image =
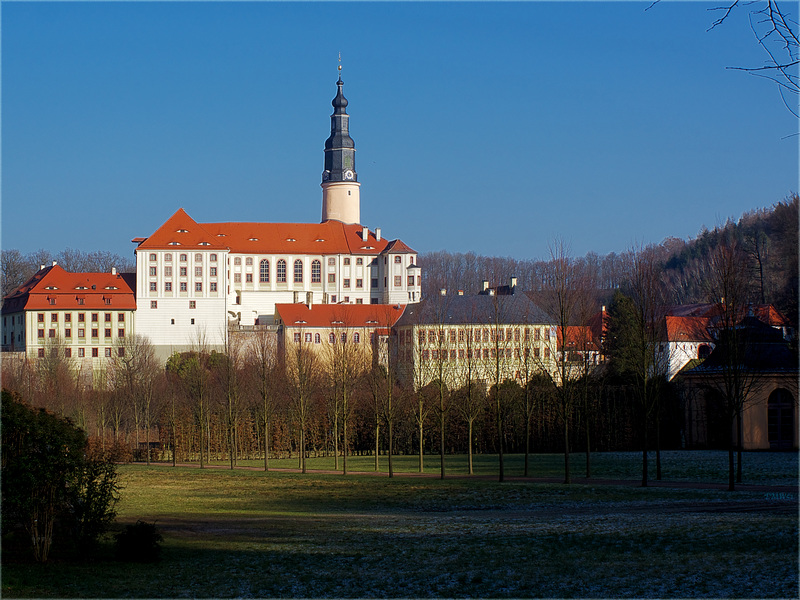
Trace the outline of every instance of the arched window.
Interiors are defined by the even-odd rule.
[[[347,333],[342,333],[341,336],[341,341],[344,345],[347,341]]]
[[[286,261],[282,259],[277,261],[276,274],[276,279],[277,283],[286,283]]]
[[[313,260],[311,266],[311,283],[321,283],[321,262],[318,260]]]
[[[321,337],[319,333],[318,333],[316,334],[315,335],[315,344],[320,344],[321,342]]]
[[[241,257],[235,257],[234,260],[234,265],[238,266],[241,265]]]
[[[360,335],[357,331],[353,336],[353,343],[357,343],[356,344],[360,342]]]
[[[260,283],[269,283],[269,261],[265,259],[265,260],[260,261],[259,278]]]
[[[334,333],[330,333],[329,336],[329,343],[334,344],[335,342],[335,335]]]
[[[294,262],[294,283],[303,283],[303,265],[302,260],[299,259]]]
[[[247,257],[246,260],[246,266],[252,266],[253,264],[253,258],[251,257]]]

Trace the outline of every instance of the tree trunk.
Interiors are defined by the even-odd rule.
[[[419,472],[422,473],[424,472],[423,453],[423,423],[420,419],[419,426]]]
[[[473,422],[470,418],[468,421],[468,475],[474,475],[473,466]]]
[[[743,434],[742,413],[740,408],[737,412],[737,472],[736,479],[737,483],[742,483],[742,458]]]
[[[374,468],[375,472],[379,472],[379,433],[380,431],[379,418],[376,412],[375,438],[375,459]]]
[[[269,419],[265,419],[264,432],[264,470],[269,471],[269,447],[270,442],[269,437],[270,422]]]
[[[571,484],[571,479],[569,457],[569,421],[566,415],[566,411],[565,409],[564,424],[564,436],[565,452],[564,456],[565,462],[565,484]]]
[[[392,455],[393,451],[393,426],[392,421],[389,421],[388,426],[388,463],[389,477],[393,478],[394,474],[393,469]]]

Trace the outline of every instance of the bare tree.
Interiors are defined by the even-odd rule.
[[[260,400],[259,419],[263,429],[264,449],[264,470],[269,472],[270,437],[271,426],[277,405],[277,391],[275,386],[277,378],[276,368],[277,364],[277,339],[275,333],[263,327],[257,330],[252,341],[248,357],[251,370],[255,372],[255,383]]]
[[[290,401],[290,408],[298,424],[299,458],[301,471],[306,474],[306,452],[307,430],[311,415],[311,404],[313,395],[316,390],[320,373],[319,357],[305,340],[304,332],[300,329],[296,341],[286,341],[285,370]]]

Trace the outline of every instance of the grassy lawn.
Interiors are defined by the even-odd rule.
[[[82,564],[2,564],[3,597],[692,597],[798,597],[798,541],[796,500],[776,500],[763,493],[531,483],[475,479],[387,478],[212,469],[123,466],[119,526],[141,519],[156,522],[165,537],[162,562],[154,565],[124,564],[106,560]],[[775,458],[775,472],[781,472],[782,458]]]
[[[663,480],[728,483],[728,455],[726,451],[662,451]],[[743,456],[743,484],[798,485],[798,454],[789,452],[746,452]],[[592,478],[641,480],[642,453],[630,452],[592,453],[591,460]],[[531,454],[529,471],[531,477],[564,478],[564,454]],[[473,455],[474,474],[496,476],[498,469],[497,455]],[[445,456],[446,475],[451,476],[468,474],[467,455]],[[393,456],[393,465],[396,473],[419,473],[419,456]],[[375,472],[375,456],[349,456],[348,461],[348,472]],[[505,472],[508,477],[518,477],[524,474],[524,456],[512,453],[505,458]],[[585,454],[575,453],[570,455],[571,477],[585,477]],[[307,468],[314,470],[333,470],[335,460],[331,457],[307,458]],[[424,455],[424,472],[432,475],[440,473],[439,455]],[[270,468],[298,469],[298,459],[270,459]],[[263,468],[263,460],[239,460],[237,465]],[[650,480],[656,478],[655,452],[650,452],[649,457]],[[379,456],[379,472],[388,473],[388,460],[386,456]],[[213,465],[228,466],[228,461],[211,461]],[[338,462],[338,470],[342,468],[341,456]]]

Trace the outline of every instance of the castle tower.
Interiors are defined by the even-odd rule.
[[[355,144],[349,133],[349,115],[345,112],[348,102],[343,94],[343,82],[340,74],[337,84],[337,94],[332,103],[334,110],[331,116],[331,133],[325,144],[325,158],[321,186],[323,190],[322,221],[335,220],[350,224],[360,224],[360,187],[355,169]]]

